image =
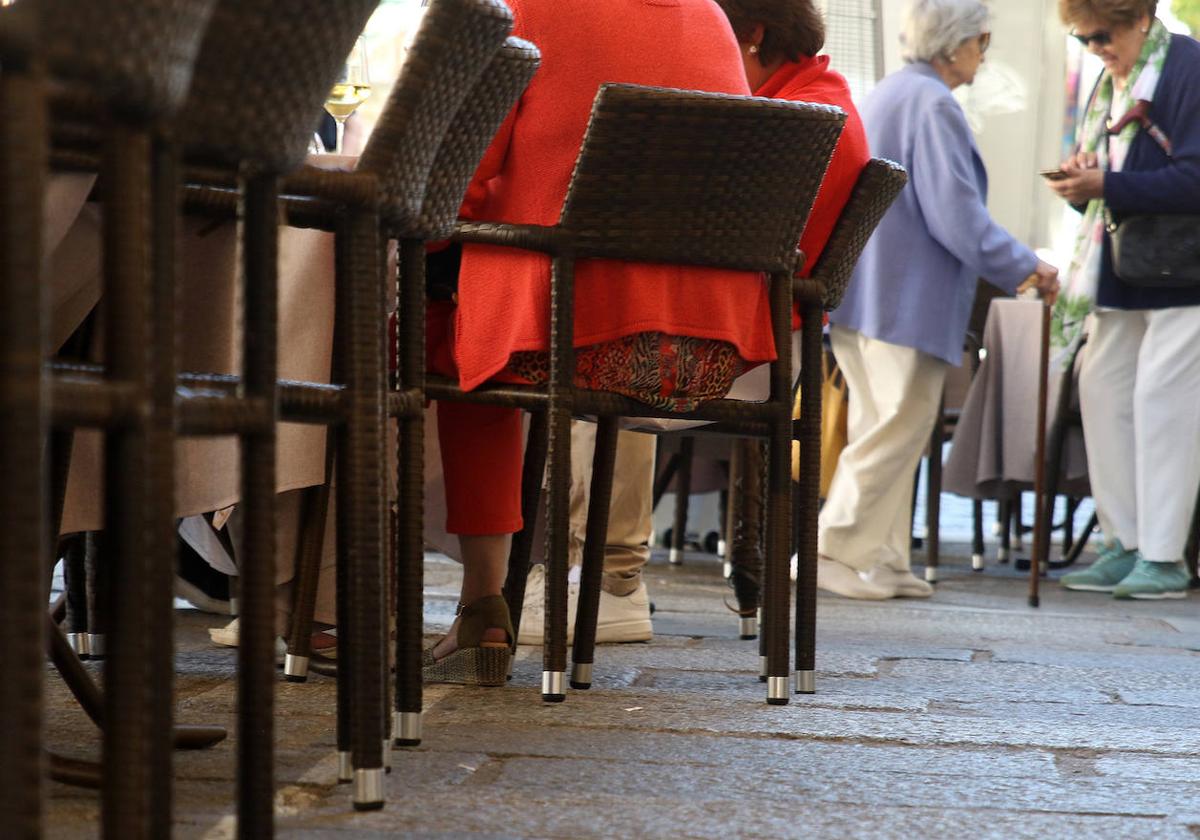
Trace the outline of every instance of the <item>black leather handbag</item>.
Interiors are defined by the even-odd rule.
[[[1118,278],[1130,285],[1151,288],[1179,288],[1200,286],[1200,215],[1184,214],[1142,214],[1127,217],[1116,223],[1109,214],[1106,218],[1106,226],[1110,236],[1113,269]]]

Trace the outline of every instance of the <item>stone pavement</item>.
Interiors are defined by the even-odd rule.
[[[943,582],[933,600],[868,603],[821,598],[817,694],[768,707],[757,674],[756,643],[736,639],[736,622],[721,604],[728,592],[715,559],[695,554],[680,568],[656,559],[648,570],[656,633],[653,643],[599,648],[595,686],[553,706],[539,702],[540,650],[522,648],[511,685],[497,689],[428,686],[424,743],[415,749],[394,752],[385,811],[359,815],[350,810],[348,789],[335,785],[333,680],[278,685],[278,824],[280,837],[546,837],[1193,838],[1200,837],[1200,591],[1184,602],[1127,602],[1045,586],[1041,609],[1027,608],[1025,581],[1002,568],[972,575],[962,546],[948,546]],[[179,612],[179,720],[233,725],[234,652],[210,648],[203,628],[220,623],[215,616]],[[229,740],[208,752],[176,754],[176,835],[185,838],[232,837],[233,748]],[[96,794],[52,783],[47,808],[53,838],[97,836]],[[84,757],[95,752],[97,735],[51,676],[50,740],[62,752]],[[427,565],[427,610],[431,630],[448,625],[455,600],[459,567],[432,555]]]

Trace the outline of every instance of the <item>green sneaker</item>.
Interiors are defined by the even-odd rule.
[[[1137,550],[1126,550],[1119,540],[1114,540],[1112,544],[1101,549],[1095,562],[1088,568],[1063,575],[1059,581],[1062,586],[1070,590],[1085,591],[1111,592],[1133,570],[1137,556]]]
[[[1183,561],[1161,562],[1147,561],[1139,556],[1133,569],[1128,576],[1113,589],[1113,597],[1120,599],[1181,599],[1186,597],[1189,584],[1189,574]]]

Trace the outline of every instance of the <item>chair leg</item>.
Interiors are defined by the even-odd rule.
[[[110,603],[112,578],[112,570],[105,552],[103,531],[92,531],[85,534],[85,566],[89,623],[88,632],[88,650],[92,659],[103,659],[107,655],[106,642],[110,622],[106,607]]]
[[[997,558],[1000,563],[1009,563],[1011,556],[1011,540],[1013,499],[1006,498],[999,501],[998,506],[998,517],[997,521],[1000,543],[997,552]],[[1016,498],[1019,504],[1019,493]]]
[[[793,433],[792,413],[791,336],[791,275],[774,274],[771,281],[774,344],[781,349],[776,360],[770,367],[771,386],[770,399],[777,409],[768,424],[767,487],[764,505],[765,568],[763,594],[764,615],[763,630],[767,660],[767,702],[773,706],[789,703],[791,692],[791,586],[789,570],[792,551],[792,510],[791,449]],[[815,471],[811,487],[814,510],[819,478],[819,465]],[[815,390],[819,406],[819,383]],[[815,570],[815,553],[812,558]]]
[[[686,534],[691,487],[691,480],[695,440],[692,436],[683,436],[680,441],[679,464],[676,477],[676,492],[671,545],[669,551],[669,563],[673,565],[682,565],[686,543]]]
[[[397,508],[393,561],[396,584],[395,692],[391,734],[395,746],[416,746],[422,739],[422,677],[424,549],[423,531],[424,489],[424,412],[419,411],[398,421],[398,442]],[[425,280],[425,250],[421,242],[405,240],[400,243],[399,294],[397,308],[400,319],[397,330],[398,384],[402,391],[424,392],[425,358],[424,328]]]
[[[761,601],[761,587],[764,563],[763,552],[763,533],[765,465],[762,441],[755,439],[740,438],[732,441],[730,468],[730,497],[737,499],[737,515],[733,520],[730,558],[731,562],[731,577],[739,612],[739,636],[743,639],[752,639],[758,636],[756,613]]]
[[[972,501],[972,522],[973,526],[972,545],[972,567],[974,571],[983,571],[985,567],[984,562],[983,512],[983,502],[977,499]]]
[[[369,212],[352,209],[340,224],[337,237],[345,243],[338,253],[338,284],[348,286],[349,308],[344,359],[349,406],[343,443],[338,447],[338,481],[341,494],[338,507],[338,533],[346,552],[338,557],[348,565],[348,616],[339,620],[339,634],[347,624],[350,638],[343,654],[339,645],[339,690],[344,663],[349,665],[351,762],[354,774],[353,806],[357,810],[373,810],[383,807],[383,747],[385,692],[383,684],[384,571],[382,542],[385,504],[382,475],[383,454],[384,320],[378,261],[378,220]]]
[[[542,482],[547,452],[547,415],[540,411],[531,413],[522,471],[521,498],[521,512],[524,525],[522,530],[514,535],[509,557],[508,570],[503,592],[508,605],[514,629],[519,632],[538,510],[542,500]]]
[[[666,491],[677,472],[679,464],[679,453],[675,452],[667,459],[662,469],[655,478],[652,494],[652,510],[656,509]],[[663,438],[659,438],[659,452],[661,452]]]
[[[1189,531],[1189,536],[1185,548],[1185,561],[1190,573],[1192,588],[1200,588],[1200,570],[1198,570],[1198,557],[1200,557],[1200,497],[1198,497],[1194,510],[1192,522]],[[1086,542],[1086,534],[1080,536],[1080,542]]]
[[[600,417],[597,426],[589,504],[583,550],[581,583],[575,629],[570,686],[577,689],[587,689],[591,687],[600,595],[607,536],[608,521],[619,428],[617,417]]]
[[[111,654],[105,664],[104,760],[106,768],[102,789],[104,836],[130,838],[163,836],[168,832],[171,796],[170,731],[161,726],[171,712],[162,708],[162,697],[171,698],[173,670],[162,671],[160,661],[167,645],[158,635],[170,636],[170,615],[163,623],[163,610],[171,607],[170,595],[160,591],[170,547],[163,544],[164,525],[156,521],[164,512],[162,470],[170,456],[162,451],[160,407],[153,398],[151,414],[128,426],[109,430],[106,437],[106,544],[111,550],[114,579],[122,582],[111,589],[109,612],[115,619],[110,636]],[[149,398],[154,384],[149,348],[153,348],[155,308],[151,274],[155,251],[150,244],[152,208],[146,187],[151,180],[151,139],[148,133],[121,124],[110,132],[104,175],[109,190],[104,225],[107,315],[106,362],[111,380],[136,383]]]
[[[273,837],[274,786],[275,539],[276,517],[275,431],[273,423],[243,436],[241,447],[242,490],[244,529],[241,556],[247,560],[239,567],[238,730],[237,822],[239,838]],[[244,178],[242,215],[243,223],[244,319],[243,382],[247,396],[274,405],[277,373],[277,179],[269,174]]]
[[[284,667],[285,680],[292,682],[306,682],[311,656],[311,643],[317,594],[320,581],[320,571],[330,499],[330,488],[336,444],[334,434],[328,433],[326,439],[325,482],[305,490],[301,506],[302,514],[296,554],[292,608]]]
[[[930,437],[926,494],[926,519],[927,527],[925,580],[931,583],[937,583],[940,558],[940,501],[942,481],[942,451],[945,438],[944,413],[944,401],[940,408]]]
[[[64,585],[66,600],[66,637],[71,647],[81,659],[87,659],[90,653],[89,646],[89,630],[85,557],[85,535],[77,534],[62,539],[62,554]]]
[[[800,481],[795,489],[799,498],[796,503],[798,526],[795,633],[796,637],[796,669],[794,689],[797,693],[810,694],[815,692],[818,518],[820,470],[822,355],[821,331],[822,313],[819,304],[807,303],[802,310],[801,418],[793,423],[788,445],[792,436],[800,441]]]

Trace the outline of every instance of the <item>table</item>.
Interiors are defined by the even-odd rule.
[[[185,217],[177,238],[181,305],[180,370],[236,373],[240,364],[240,337],[236,307],[238,296],[238,253],[236,225]],[[330,382],[334,304],[334,265],[332,233],[281,227],[279,247],[279,377],[314,382]],[[45,277],[51,300],[51,338],[58,347],[99,301],[102,286],[101,207],[86,202],[92,176],[61,175],[51,179],[44,211],[47,222]],[[176,513],[182,516],[220,509],[236,502],[240,494],[238,446],[234,438],[191,438],[176,443]],[[103,528],[103,433],[95,429],[76,432],[62,525],[62,533]],[[325,427],[281,423],[277,446],[277,487],[280,493],[324,482]],[[321,155],[333,166],[345,161]]]
[[[951,451],[944,468],[943,489],[957,494],[978,499],[1011,498],[1021,491],[1033,489],[1035,467],[1038,370],[1042,303],[1036,301],[998,299],[991,301],[982,342],[986,354],[973,381],[955,431]],[[1065,445],[1066,461],[1058,492],[1078,496],[1090,495],[1087,479],[1087,459],[1081,430],[1076,427],[1069,430]],[[1057,419],[1057,404],[1067,354],[1051,352],[1046,426],[1049,434]]]

